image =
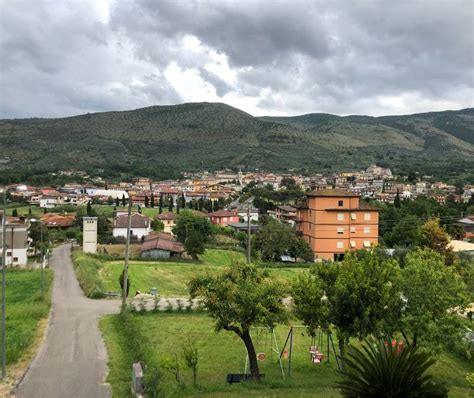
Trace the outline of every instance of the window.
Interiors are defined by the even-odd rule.
[[[344,219],[344,213],[338,213],[337,218],[338,221],[343,221]]]
[[[13,257],[13,262],[18,262],[18,257]]]
[[[350,244],[352,248],[355,248],[356,246],[356,241],[351,241]]]
[[[371,246],[371,242],[369,241],[364,241],[364,247],[370,247]]]
[[[344,203],[343,204],[343,200],[339,200],[338,202],[338,206],[341,207],[343,207]]]
[[[343,246],[343,242],[339,241],[336,246],[338,249],[342,249],[344,245]]]
[[[365,234],[369,234],[370,232],[370,227],[364,227],[364,232]]]
[[[7,251],[6,254],[7,257],[11,257],[12,256],[12,252]]]
[[[367,221],[371,220],[371,213],[365,213],[364,216],[364,220]]]
[[[343,234],[344,230],[344,228],[340,227],[338,228],[337,229],[337,234]]]
[[[350,233],[355,233],[356,231],[356,227],[355,226],[351,226],[350,231],[352,232]]]
[[[351,218],[352,220],[356,220],[357,218],[356,213],[351,213]]]

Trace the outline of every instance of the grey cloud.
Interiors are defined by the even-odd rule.
[[[184,102],[186,93],[178,93],[163,73],[172,62],[182,69],[197,69],[201,78],[214,87],[217,96],[254,97],[263,112],[294,114],[309,112],[356,113],[397,112],[397,108],[381,103],[380,98],[412,95],[423,100],[428,106],[441,106],[446,101],[457,107],[474,106],[474,3],[470,1],[342,1],[248,1],[230,2],[114,0],[108,22],[101,21],[91,2],[6,1],[0,2],[0,117],[29,116],[61,116],[89,111],[128,109],[141,106]],[[204,66],[213,61],[211,51],[224,54],[235,77],[232,84]],[[185,51],[182,42],[187,35],[198,38],[202,46],[199,52]]]

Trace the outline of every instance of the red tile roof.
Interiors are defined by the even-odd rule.
[[[179,242],[171,235],[163,233],[154,233],[145,237],[144,243],[143,243],[141,248],[141,252],[158,249],[159,250],[169,251],[175,253],[180,253],[184,252],[183,244]]]
[[[136,213],[131,215],[131,228],[147,228],[150,224],[150,219],[142,214]],[[128,214],[122,214],[117,216],[114,220],[113,228],[128,228]]]

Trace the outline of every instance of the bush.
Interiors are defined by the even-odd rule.
[[[99,271],[103,266],[99,258],[101,256],[90,256],[78,251],[73,253],[73,263],[76,275],[80,285],[85,295],[90,298],[101,298],[105,297],[105,288],[102,281],[99,276]]]
[[[362,397],[372,398],[379,397],[426,397],[439,398],[448,396],[448,392],[444,384],[434,382],[431,375],[425,373],[435,362],[427,353],[419,350],[417,345],[413,344],[405,347],[398,351],[390,343],[386,344],[382,340],[376,345],[370,344],[366,339],[361,348],[350,346],[346,355],[341,357],[345,369],[341,372],[345,379],[337,384],[343,397],[357,398]]]

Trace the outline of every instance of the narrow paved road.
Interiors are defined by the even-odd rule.
[[[63,245],[54,249],[50,265],[54,272],[51,322],[45,339],[36,358],[16,391],[16,396],[20,398],[93,398],[110,397],[110,388],[103,383],[107,369],[106,363],[107,359],[106,350],[98,328],[98,319],[105,314],[119,312],[119,300],[92,300],[85,297],[77,282],[70,257],[70,245]]]

